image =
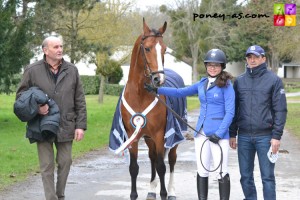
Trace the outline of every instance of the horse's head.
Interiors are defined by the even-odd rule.
[[[140,48],[140,52],[142,56],[144,68],[144,74],[149,80],[153,86],[158,87],[162,85],[164,83],[165,79],[163,68],[164,64],[164,55],[166,50],[166,46],[163,41],[163,34],[165,31],[167,26],[167,22],[165,22],[163,26],[157,30],[154,29],[150,30],[150,29],[143,18],[143,34],[141,38]]]

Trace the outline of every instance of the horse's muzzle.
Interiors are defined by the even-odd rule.
[[[164,84],[165,80],[165,76],[163,71],[159,71],[152,73],[151,78],[152,85],[155,87],[159,87]]]

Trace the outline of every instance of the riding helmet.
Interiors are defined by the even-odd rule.
[[[206,64],[208,62],[221,63],[222,65],[222,67],[223,71],[226,67],[227,60],[226,57],[225,53],[222,50],[218,49],[212,49],[208,51],[206,55],[204,60],[204,64]]]

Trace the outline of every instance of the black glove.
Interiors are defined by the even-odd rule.
[[[149,92],[154,92],[156,95],[157,91],[157,88],[152,85],[153,84],[144,83],[144,88]]]
[[[218,144],[218,143],[221,138],[215,134],[214,134],[210,136],[209,135],[209,140],[214,143],[217,144]]]

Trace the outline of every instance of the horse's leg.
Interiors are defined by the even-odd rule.
[[[168,187],[168,200],[176,200],[175,188],[174,183],[174,170],[177,158],[177,154],[176,152],[178,145],[175,145],[170,151],[168,155],[168,159],[170,168],[170,175]]]
[[[147,195],[147,200],[152,200],[156,199],[156,189],[158,181],[157,182],[156,175],[156,158],[157,156],[155,144],[153,140],[149,137],[148,136],[144,136],[144,138],[149,150],[148,153],[149,158],[151,162],[151,177],[150,186],[150,190]]]
[[[137,188],[136,186],[137,178],[139,171],[139,167],[137,162],[138,148],[138,142],[134,142],[131,146],[133,147],[131,148],[130,149],[130,161],[129,170],[131,177],[131,190],[130,199],[132,200],[136,200],[138,197]]]
[[[156,143],[157,159],[156,169],[159,177],[160,178],[160,182],[161,186],[160,195],[162,200],[166,200],[167,196],[167,192],[165,184],[165,180],[166,166],[164,162],[164,156],[165,152],[164,143],[164,139],[162,138],[158,139],[156,139]],[[163,133],[157,134],[158,135],[164,136]]]

